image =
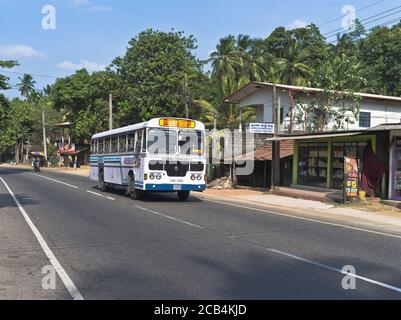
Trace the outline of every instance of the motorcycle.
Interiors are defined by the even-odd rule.
[[[33,170],[35,173],[39,173],[40,171],[40,162],[38,161],[34,161],[33,164]]]

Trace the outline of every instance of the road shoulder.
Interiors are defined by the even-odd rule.
[[[233,205],[237,205],[260,209],[307,219],[314,219],[325,222],[342,224],[348,226],[364,228],[375,231],[390,233],[401,237],[401,215],[399,212],[389,213],[376,212],[360,210],[354,208],[340,207],[333,204],[322,203],[317,201],[297,199],[283,196],[272,195],[258,191],[246,190],[209,190],[199,195],[199,198],[212,201],[219,201]]]
[[[42,268],[51,264],[50,263],[35,237],[17,207],[11,196],[7,191],[2,182],[0,180],[0,300],[40,300],[71,299],[71,297],[66,289],[60,279],[56,276],[56,290],[45,290],[42,286],[42,279],[47,275],[42,273]],[[35,205],[35,201],[27,195],[16,195],[19,199],[22,205]]]

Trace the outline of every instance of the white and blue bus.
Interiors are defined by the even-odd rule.
[[[188,199],[191,191],[201,192],[206,189],[205,126],[200,122],[187,119],[165,118],[157,118],[146,122],[97,134],[92,137],[91,145],[90,174],[91,180],[96,181],[100,190],[105,191],[114,187],[124,187],[126,193],[134,199],[140,199],[144,192],[177,192],[179,199],[184,201]]]

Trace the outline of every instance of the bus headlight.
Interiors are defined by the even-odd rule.
[[[155,179],[155,176],[152,172],[149,177],[152,181],[153,180]]]
[[[196,177],[193,173],[191,176],[191,180],[194,181],[196,180]]]
[[[159,172],[157,175],[156,173],[156,178],[157,180],[161,180],[162,178],[162,176]]]
[[[198,181],[201,181],[202,179],[202,175],[198,175],[197,178]]]

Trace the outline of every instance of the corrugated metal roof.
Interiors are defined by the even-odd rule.
[[[248,153],[242,156],[238,157],[238,159],[243,160],[267,161],[272,161],[272,144],[273,143],[269,142],[264,145],[256,148],[257,149],[253,152]],[[293,155],[294,151],[294,146],[293,141],[284,141],[284,142],[280,144],[280,158],[285,158]]]
[[[225,99],[225,102],[230,103],[238,103],[245,98],[245,97],[262,88],[273,87],[274,85],[273,83],[257,82],[252,82],[247,85],[230,96]],[[285,90],[293,92],[315,94],[324,91],[323,89],[317,88],[287,85],[280,84],[276,84],[276,87],[279,89]],[[401,97],[389,96],[375,94],[363,93],[355,93],[355,95],[365,99],[379,100],[384,101],[401,102]]]
[[[299,135],[293,135],[274,137],[267,140],[271,141],[280,141],[297,140],[301,140],[320,139],[325,138],[342,137],[355,136],[364,133],[364,131],[356,131],[358,132],[338,133],[323,133],[319,134]]]

